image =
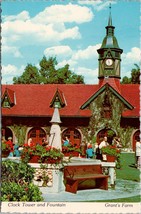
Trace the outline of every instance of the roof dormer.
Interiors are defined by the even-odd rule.
[[[50,104],[50,107],[55,107],[57,104],[58,108],[62,108],[66,106],[66,103],[64,95],[62,91],[57,88],[57,89]]]
[[[13,107],[16,103],[16,101],[15,92],[13,90],[6,88],[2,97],[2,107],[5,108],[9,108]]]

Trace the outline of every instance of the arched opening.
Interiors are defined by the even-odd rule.
[[[140,136],[140,131],[138,129],[133,135],[132,144],[132,148],[134,152],[136,149],[136,141]]]
[[[5,137],[6,140],[8,140],[8,137],[12,137],[13,139],[13,134],[10,128],[6,127],[7,128],[2,128],[2,137]]]
[[[105,129],[107,128],[100,130],[97,135],[97,139],[98,145],[103,139],[105,135],[107,138],[108,143],[111,144],[112,144],[113,137],[117,136],[116,135],[115,131],[114,131],[111,129]]]
[[[62,134],[62,139],[65,139],[66,135],[67,136],[71,143],[71,144],[75,146],[75,145],[80,146],[81,142],[81,136],[80,132],[76,129],[72,128],[68,128],[64,130]]]
[[[42,128],[36,127],[34,128],[32,128],[28,133],[28,139],[31,138],[32,138],[33,143],[40,143],[38,144],[42,143],[42,139],[45,137],[46,139],[46,134],[44,130]]]

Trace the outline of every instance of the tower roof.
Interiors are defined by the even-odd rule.
[[[101,49],[104,48],[118,48],[119,50],[119,46],[116,38],[114,35],[114,30],[115,28],[112,24],[112,19],[111,10],[111,6],[108,8],[110,9],[108,21],[108,25],[104,28],[106,28],[106,35],[104,39],[103,40],[102,44]]]

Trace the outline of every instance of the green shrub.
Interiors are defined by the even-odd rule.
[[[2,162],[1,170],[2,176],[2,182],[19,182],[19,180],[22,180],[26,182],[31,182],[33,178],[34,169],[30,166],[26,164],[21,162],[19,163],[8,160]]]
[[[1,172],[2,174],[1,181],[2,179],[1,190],[1,201],[43,201],[43,199],[42,194],[37,186],[32,183],[32,181],[34,174],[34,169],[30,166],[22,162],[18,163],[8,160],[2,162]]]
[[[10,182],[6,183],[4,181],[1,186],[1,201],[35,201],[33,202],[39,201],[43,201],[42,194],[37,186],[36,186],[32,183],[26,184],[28,183],[22,184],[23,185],[14,182]]]

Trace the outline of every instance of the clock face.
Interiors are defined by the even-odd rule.
[[[106,59],[106,64],[107,66],[111,66],[113,64],[113,60],[111,59]]]

